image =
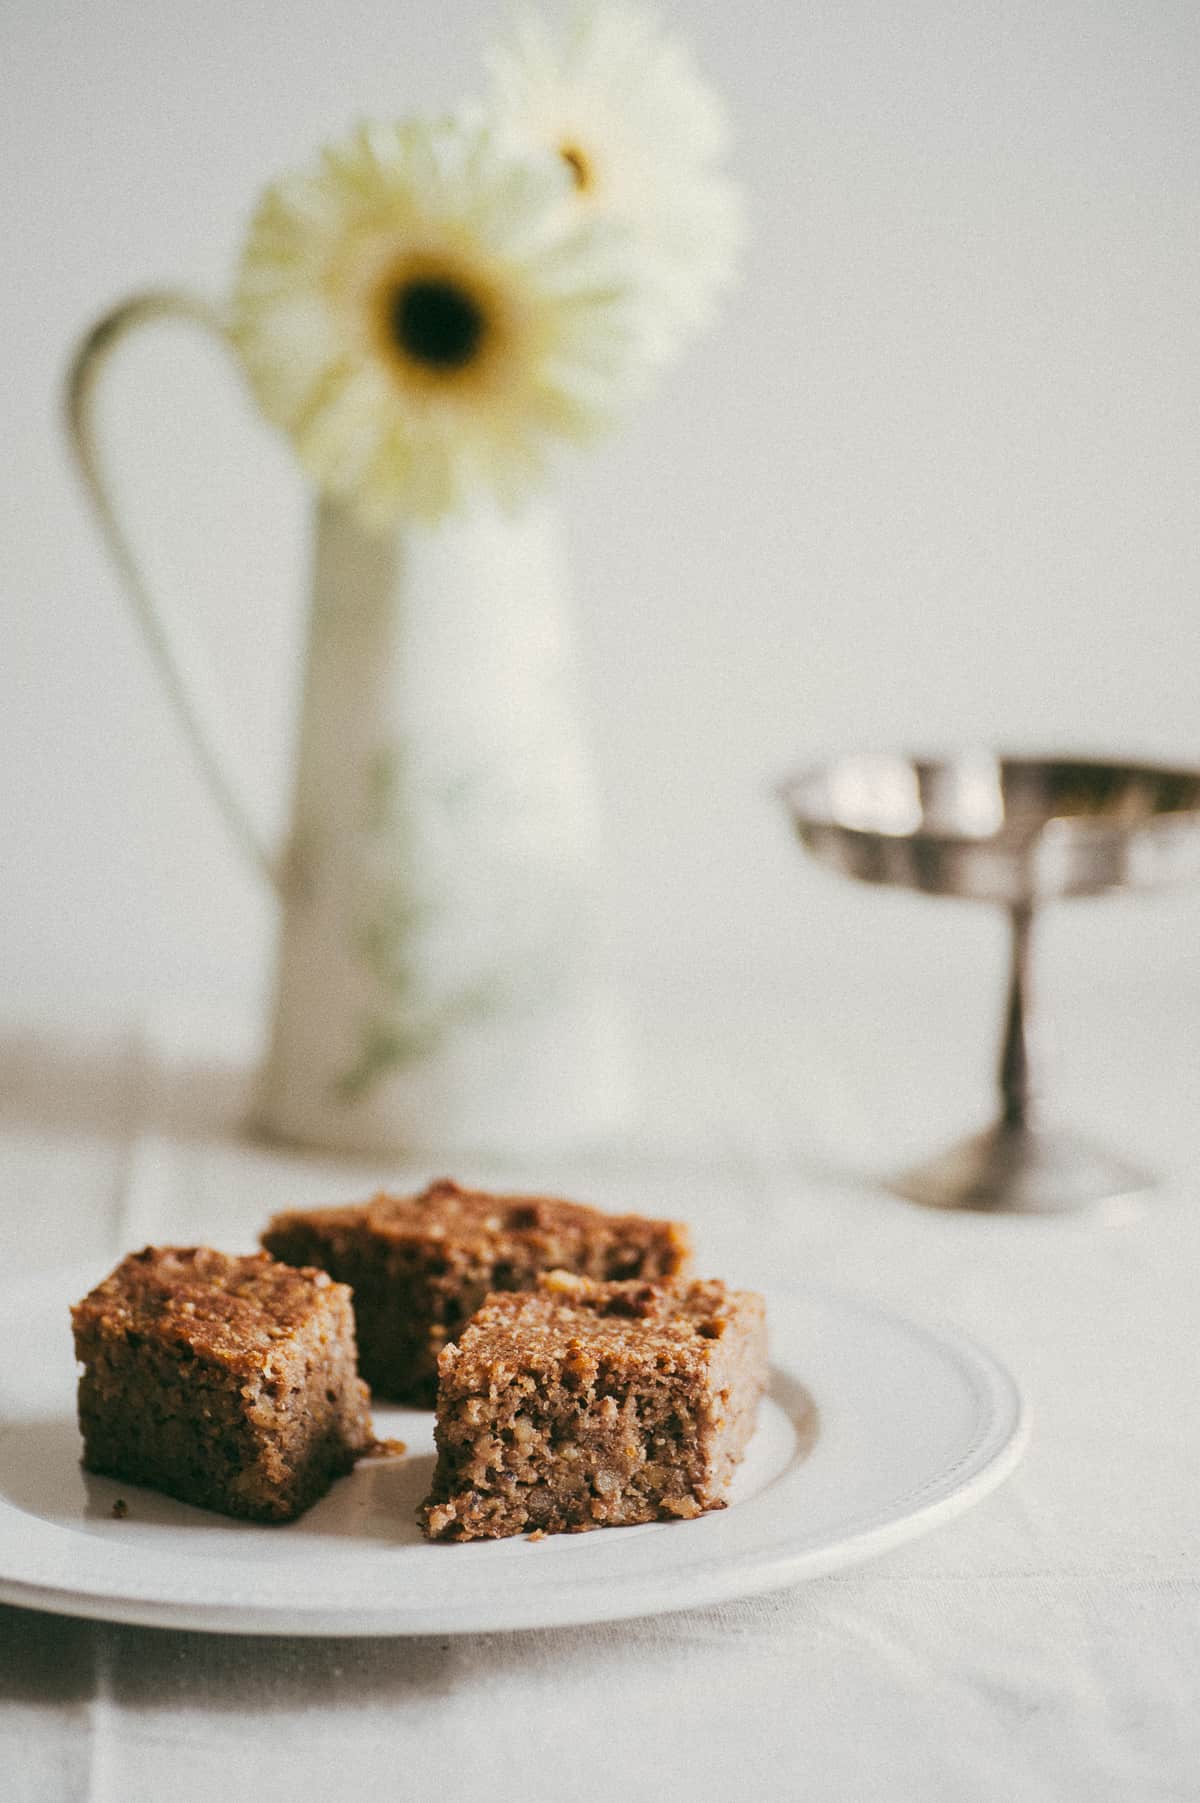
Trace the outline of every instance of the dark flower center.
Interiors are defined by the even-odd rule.
[[[591,167],[585,154],[575,145],[569,143],[560,146],[560,155],[570,170],[576,188],[583,192],[592,186],[593,177]]]
[[[488,324],[482,308],[466,290],[450,280],[425,278],[408,281],[394,291],[389,300],[389,325],[397,345],[415,360],[438,370],[458,369],[470,362],[478,352]]]

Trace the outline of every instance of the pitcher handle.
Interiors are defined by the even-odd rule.
[[[140,325],[165,320],[184,321],[203,326],[229,347],[228,332],[217,310],[202,298],[178,291],[163,290],[134,295],[112,309],[92,327],[77,350],[68,375],[66,390],[67,423],[73,452],[101,530],[181,728],[214,801],[242,854],[276,892],[281,892],[281,868],[254,825],[236,774],[211,663],[181,615],[151,594],[120,521],[103,468],[94,410],[98,379],[112,351]]]

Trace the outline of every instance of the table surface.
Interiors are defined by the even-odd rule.
[[[463,1179],[549,1189],[690,1218],[705,1268],[744,1283],[808,1276],[957,1319],[1011,1364],[1035,1406],[1035,1438],[1015,1477],[970,1514],[869,1566],[740,1603],[592,1628],[421,1640],[247,1639],[91,1623],[0,1607],[0,1788],[10,1803],[252,1797],[259,1803],[378,1794],[468,1799],[821,1797],[823,1803],[1196,1799],[1200,1790],[1200,1543],[1196,1534],[1200,1115],[1200,990],[1195,981],[1068,977],[1058,985],[1060,1104],[1077,1124],[1158,1165],[1162,1188],[1128,1220],[1024,1220],[935,1215],[890,1197],[877,1174],[978,1119],[987,1106],[988,1031],[982,985],[950,983],[937,1002],[824,976],[800,994],[679,993],[640,1001],[644,1120],[621,1147],[538,1163],[460,1167]],[[431,1171],[307,1159],[254,1144],[242,1132],[245,1073],[186,1053],[167,1018],[112,1036],[0,1030],[0,1252],[9,1275],[85,1259],[101,1271],[125,1249],[157,1238],[245,1246],[272,1207],[354,1197],[375,1180],[419,1184]]]

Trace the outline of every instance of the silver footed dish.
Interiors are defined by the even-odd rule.
[[[994,1125],[891,1181],[891,1187],[911,1200],[942,1208],[1045,1214],[1117,1202],[1152,1187],[1150,1175],[1048,1119],[1035,1054],[1036,1031],[1031,982],[1033,924],[1037,909],[1054,900],[1160,888],[1200,879],[1200,769],[1069,756],[1028,757],[972,749],[949,759],[860,752],[800,770],[780,783],[778,791],[801,843],[821,864],[860,881],[1004,906],[1010,919],[1012,953],[999,1071],[1000,1109]]]

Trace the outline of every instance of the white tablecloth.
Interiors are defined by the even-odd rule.
[[[1035,1439],[1015,1477],[971,1514],[870,1566],[743,1603],[595,1628],[414,1641],[245,1639],[102,1625],[0,1608],[0,1796],[14,1803],[386,1797],[507,1800],[741,1798],[904,1803],[1143,1803],[1200,1797],[1200,1550],[1197,1534],[1200,1222],[1200,993],[1086,977],[1060,985],[1061,1105],[1077,1122],[1156,1162],[1166,1181],[1139,1215],[1123,1223],[945,1217],[896,1201],[866,1174],[943,1138],[987,1105],[988,1028],[977,992],[953,985],[935,1010],[899,990],[869,998],[832,981],[803,995],[667,997],[643,1008],[646,1121],[619,1152],[456,1174],[686,1215],[695,1225],[704,1268],[750,1284],[786,1274],[812,1276],[958,1319],[1010,1362],[1035,1405]],[[434,1174],[298,1159],[240,1138],[241,1079],[173,1056],[160,1029],[89,1045],[12,1029],[0,1035],[0,1250],[9,1275],[70,1259],[105,1263],[153,1237],[247,1246],[270,1208],[354,1196],[381,1174],[401,1183]]]

